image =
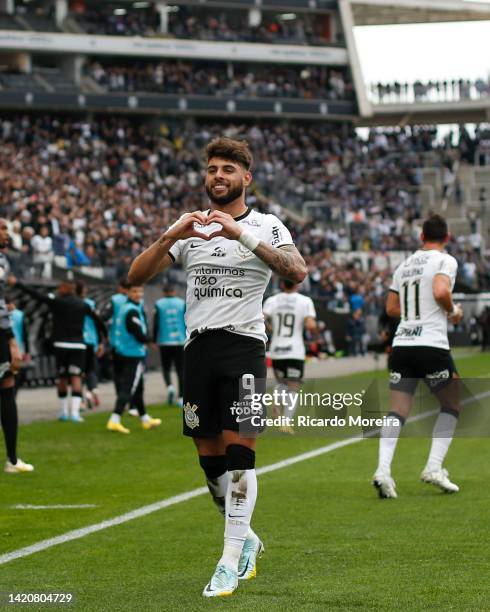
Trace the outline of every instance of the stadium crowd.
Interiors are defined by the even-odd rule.
[[[167,33],[163,31],[162,21],[159,13],[153,4],[144,10],[128,8],[122,9],[110,5],[102,7],[89,7],[71,14],[79,22],[87,33],[99,35],[134,36],[150,36],[165,35],[177,38],[218,41],[295,44],[304,45],[323,45],[330,42],[324,32],[324,20],[329,18],[322,15],[297,15],[292,19],[282,19],[275,13],[263,12],[261,22],[256,25],[249,25],[246,11],[218,11],[214,9],[209,10],[202,7],[179,6],[177,10],[168,13]]]
[[[142,91],[165,94],[196,94],[201,95],[294,98],[353,99],[353,84],[341,70],[322,67],[277,67],[273,73],[266,67],[237,64],[233,65],[231,74],[223,63],[219,64],[176,61],[167,61],[157,63],[134,62],[130,65],[113,65],[102,62],[93,62],[87,68],[86,73],[100,85],[111,91],[132,92]]]
[[[302,213],[300,206],[307,202],[310,222],[288,220],[299,248],[309,262],[313,294],[342,301],[349,293],[349,285],[361,283],[355,266],[346,270],[344,265],[332,262],[330,253],[357,251],[373,254],[412,248],[417,245],[421,215],[420,184],[424,153],[435,155],[432,163],[444,163],[448,142],[437,145],[437,132],[431,128],[370,133],[366,141],[352,132],[327,124],[302,125],[273,123],[233,125],[167,122],[151,127],[124,118],[79,119],[48,116],[5,117],[0,125],[0,213],[11,221],[14,266],[37,270],[49,278],[53,260],[58,255],[69,266],[110,266],[116,276],[124,275],[133,257],[184,212],[205,207],[201,179],[201,150],[211,137],[220,133],[248,138],[255,155],[254,182],[247,200],[251,205],[287,218],[280,204]],[[459,239],[448,247],[459,256],[471,286],[490,287],[490,265],[473,241]],[[389,276],[389,265],[382,264],[387,270],[363,284],[368,303],[380,293],[379,283]],[[459,139],[467,145],[472,139],[463,131]],[[337,284],[346,288],[342,298]]]
[[[160,32],[160,15],[152,4],[146,10],[130,10],[123,9],[118,11],[111,6],[97,7],[84,7],[83,10],[76,10],[71,14],[81,25],[88,34],[99,35],[126,36],[154,36]]]
[[[169,25],[169,32],[179,38],[226,41],[240,41],[256,43],[279,43],[309,45],[326,45],[327,39],[321,30],[324,16],[303,14],[287,20],[274,13],[263,12],[261,22],[255,26],[248,25],[245,13],[241,12],[236,12],[197,11],[191,7],[180,7],[179,11],[170,14]]]

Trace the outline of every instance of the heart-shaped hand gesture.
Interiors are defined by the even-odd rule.
[[[209,234],[209,240],[215,237],[222,236],[231,240],[238,240],[243,230],[242,229],[230,214],[222,212],[223,211],[213,210],[207,218],[207,224],[216,223],[220,224],[222,228]]]
[[[165,233],[165,238],[172,240],[177,240],[191,238],[191,237],[200,238],[205,240],[209,240],[210,236],[195,229],[194,224],[197,223],[203,226],[208,225],[208,217],[200,211],[190,213],[186,213],[179,218]]]

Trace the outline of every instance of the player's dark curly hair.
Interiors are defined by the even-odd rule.
[[[220,137],[212,140],[206,147],[206,158],[208,162],[211,158],[216,157],[238,163],[248,170],[252,167],[253,159],[248,143],[244,140],[237,140],[225,137]]]
[[[424,222],[422,231],[425,241],[430,242],[442,242],[448,237],[448,226],[446,220],[441,215],[435,214],[431,214]]]

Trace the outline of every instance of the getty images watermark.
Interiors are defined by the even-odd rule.
[[[385,379],[364,377],[355,380],[335,379],[306,379],[302,381],[302,387],[294,390],[272,380],[256,379],[250,376],[241,379],[240,400],[229,408],[242,436],[255,435],[263,432],[294,433],[313,436],[376,435],[384,428],[396,427],[399,419],[391,413],[393,402],[392,392],[396,391],[406,395],[410,404],[409,417],[404,432],[411,437],[434,437],[433,425],[442,405],[459,413],[457,433],[461,435],[471,437],[490,436],[490,379],[462,379],[447,381],[404,379],[403,389],[396,388]],[[439,437],[444,437],[445,432],[439,432]]]
[[[264,407],[282,406],[286,408],[286,412],[294,413],[299,409],[310,408],[314,407],[328,409],[339,412],[351,407],[362,408],[365,392],[351,393],[325,393],[300,391],[296,392],[275,389],[270,393],[256,393],[252,394],[249,406],[236,409],[237,423],[246,419],[250,421],[252,426],[257,428],[270,427],[333,427],[342,428],[347,426],[352,427],[378,427],[396,425],[397,419],[390,416],[366,417],[361,414],[341,416],[337,413],[330,416],[316,416],[299,414],[291,417],[287,414],[270,417],[264,416]],[[241,412],[241,419],[237,412]]]

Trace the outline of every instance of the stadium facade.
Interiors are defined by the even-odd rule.
[[[488,100],[459,100],[453,103],[433,104],[373,104],[368,97],[363,80],[353,32],[354,25],[364,25],[489,19],[490,8],[480,3],[460,0],[273,0],[182,1],[149,3],[145,1],[79,2],[66,0],[25,2],[4,0],[0,23],[0,55],[2,59],[0,107],[6,109],[39,109],[128,113],[286,118],[357,121],[362,125],[397,125],[401,119],[412,121],[479,121],[489,119]],[[115,65],[148,64],[170,60],[191,61],[193,70],[206,69],[211,65],[225,72],[230,80],[239,70],[262,71],[273,66],[285,66],[305,71],[312,67],[341,71],[342,78],[353,80],[349,95],[309,95],[299,99],[294,95],[249,95],[230,91],[172,93],[163,88],[159,91],[112,91],[94,79],[89,67],[98,61]]]

